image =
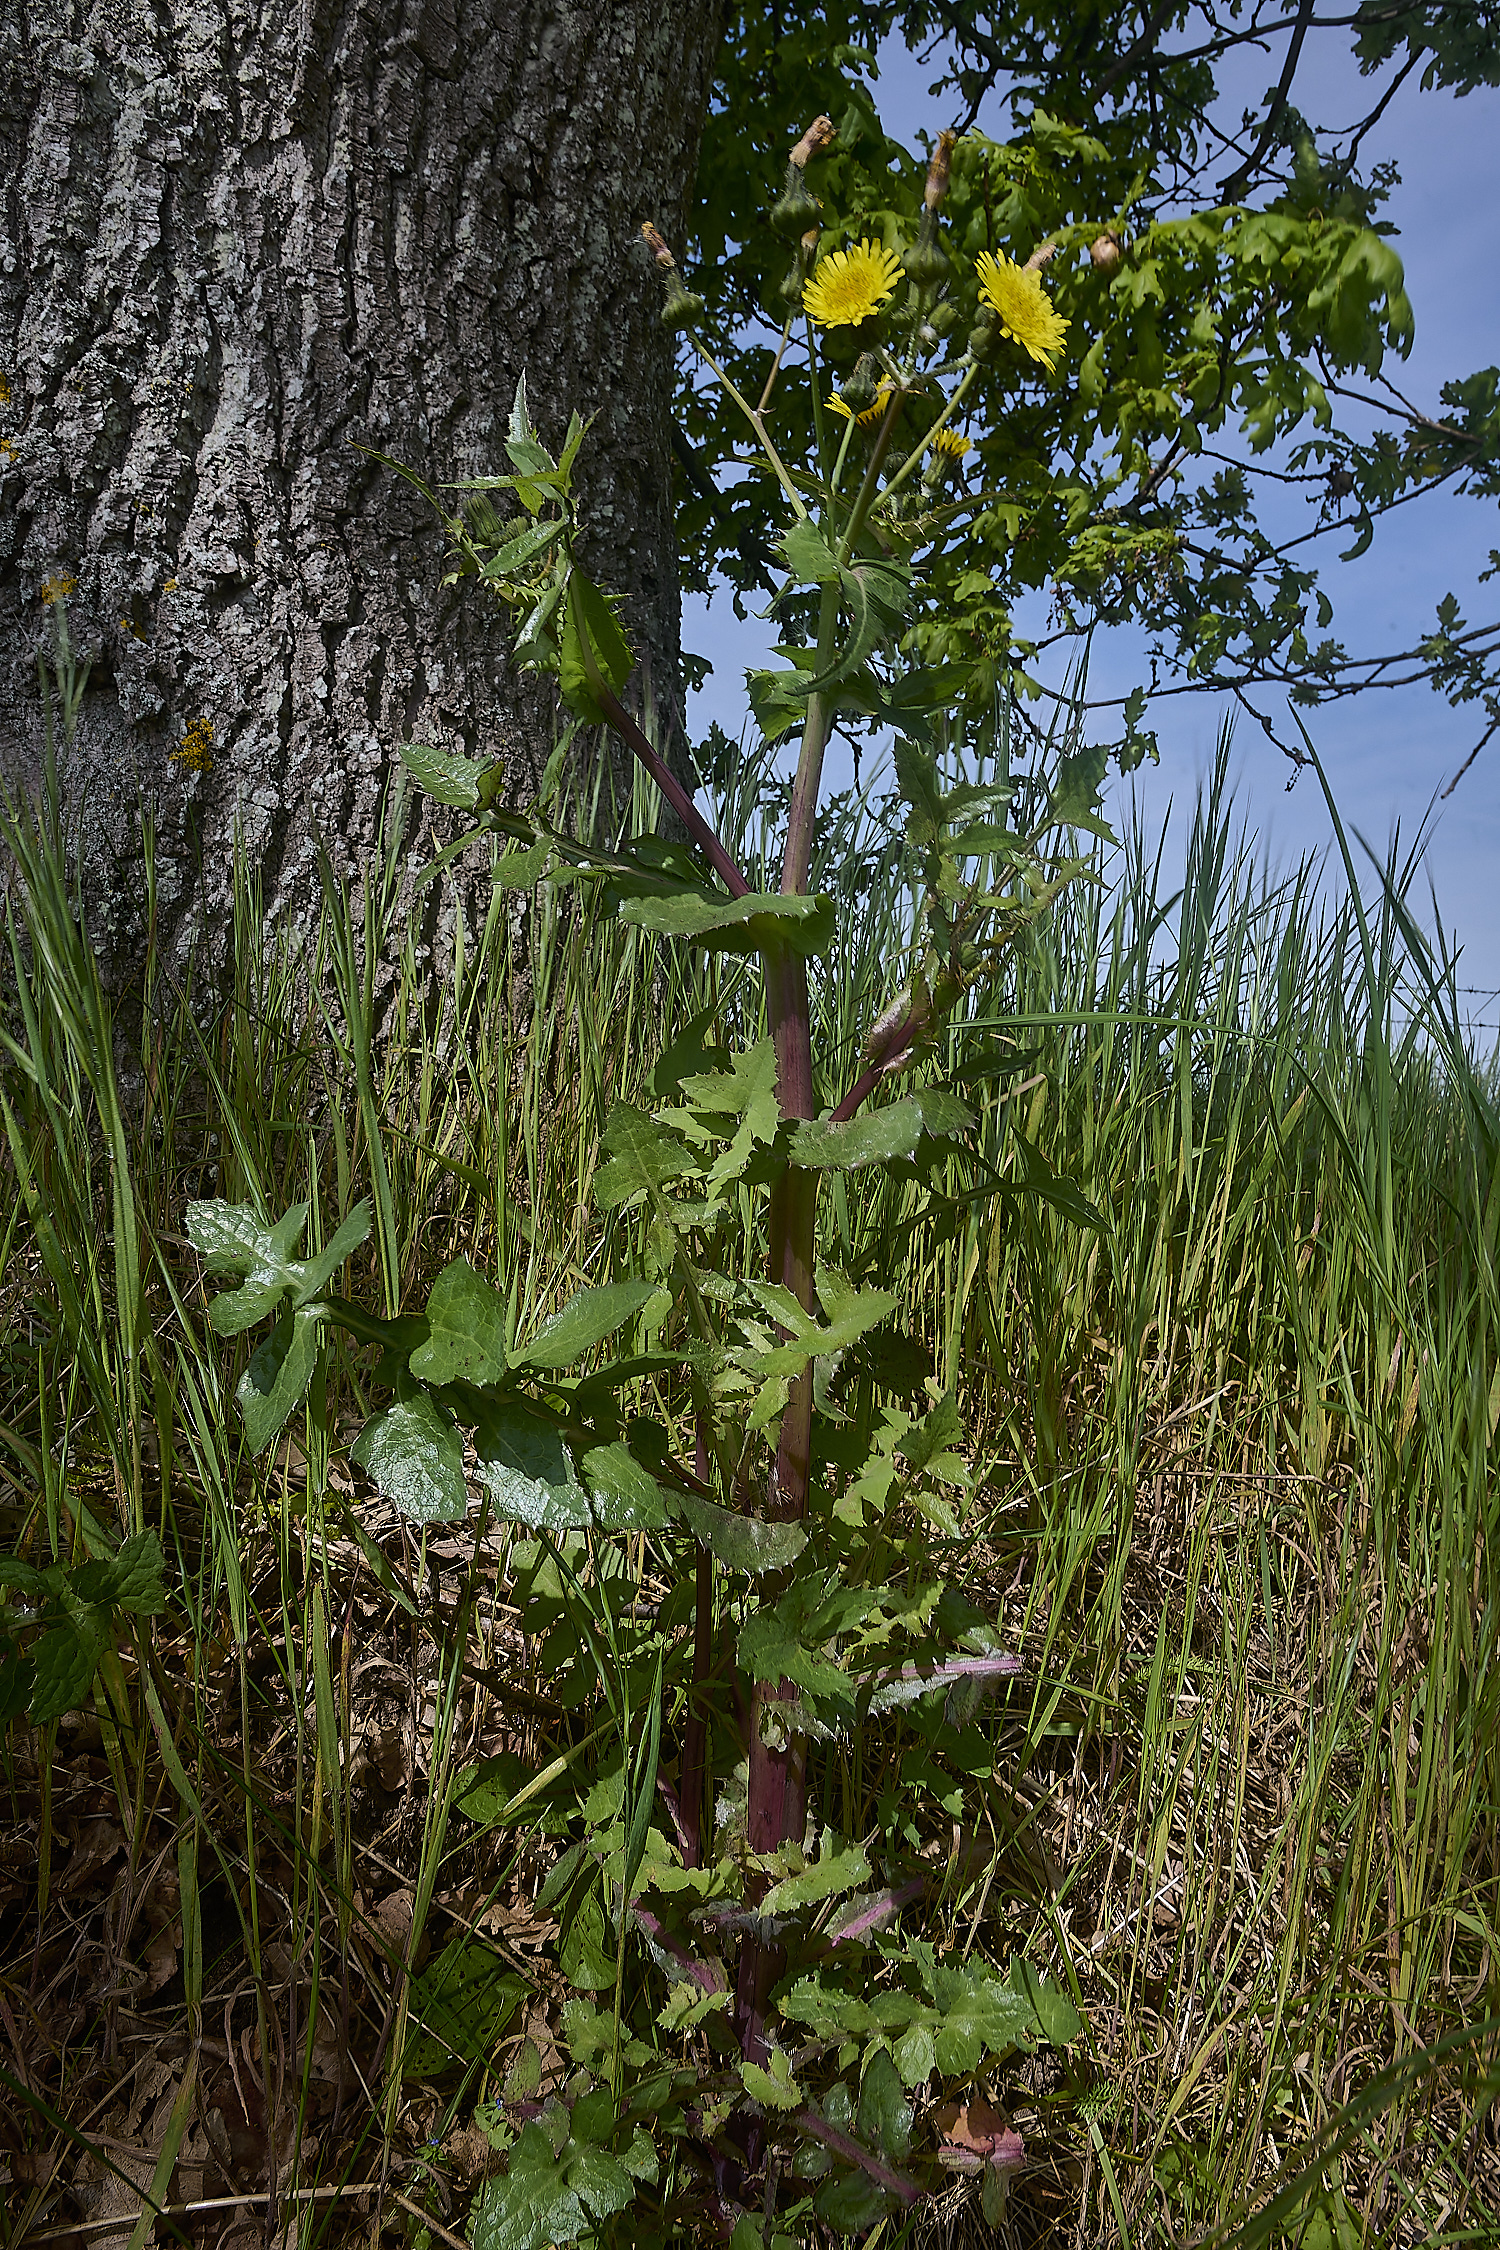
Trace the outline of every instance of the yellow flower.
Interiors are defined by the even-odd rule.
[[[172,577],[164,581],[162,592],[167,593],[176,590],[178,582],[176,578]]]
[[[47,578],[40,590],[40,598],[46,604],[60,603],[65,600],[75,591],[76,579],[68,575],[59,575]]]
[[[811,318],[822,327],[857,326],[877,312],[891,296],[902,271],[897,254],[866,239],[847,251],[836,251],[820,261],[812,277],[804,284],[803,303]]]
[[[1069,322],[1056,312],[1043,290],[1039,271],[1018,266],[1002,254],[998,256],[985,252],[976,261],[982,302],[995,314],[1003,332],[1038,362],[1052,371]]]
[[[195,773],[206,773],[212,770],[213,727],[207,720],[200,717],[190,723],[183,737],[179,748],[171,753],[172,761]]]
[[[886,412],[894,385],[889,377],[882,377],[878,386],[875,399],[869,406],[856,414],[837,392],[831,396],[826,403],[833,412],[845,419],[855,419],[862,426],[869,426],[881,420]]]
[[[938,456],[944,465],[955,464],[963,459],[970,447],[970,441],[961,433],[949,427],[945,427],[934,434],[930,441],[931,450]]]

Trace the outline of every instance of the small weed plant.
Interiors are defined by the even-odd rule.
[[[237,1392],[252,1449],[269,1447],[317,1378],[331,1331],[379,1348],[382,1403],[361,1429],[352,1457],[407,1516],[429,1525],[467,1518],[471,1444],[482,1518],[523,1527],[528,1617],[555,1608],[556,1692],[567,1702],[602,1687],[619,1753],[576,1806],[582,1832],[548,1875],[543,1900],[563,1905],[567,2083],[540,2100],[537,2068],[519,2064],[492,2127],[505,2161],[475,2220],[478,2250],[521,2250],[582,2237],[681,2240],[706,2170],[736,2244],[798,2240],[811,2222],[857,2236],[926,2200],[954,2167],[980,2174],[985,2218],[996,2221],[1023,2150],[994,2086],[1016,2051],[1070,2043],[1081,2026],[1072,1999],[1017,1956],[1006,1971],[965,1957],[945,1919],[923,1911],[941,1890],[914,1807],[929,1769],[956,1822],[989,1773],[988,1700],[1021,1669],[965,1580],[969,1447],[951,1388],[898,1406],[880,1378],[898,1295],[825,1256],[818,1218],[838,1180],[879,1167],[924,1179],[977,1124],[960,1091],[928,1067],[951,1018],[991,992],[1000,956],[1084,865],[1046,845],[1092,815],[1096,769],[1075,757],[1029,828],[1014,828],[990,700],[976,711],[960,700],[971,675],[923,658],[921,558],[960,536],[969,501],[944,498],[958,414],[1004,325],[980,298],[968,347],[948,358],[933,319],[950,267],[938,233],[950,142],[935,157],[919,236],[903,260],[866,242],[811,267],[808,191],[796,159],[774,221],[791,232],[818,410],[812,460],[789,466],[748,401],[745,425],[786,502],[773,609],[787,633],[782,665],[750,683],[762,737],[799,739],[776,888],[754,888],[624,702],[633,661],[613,603],[580,569],[575,470],[586,429],[576,416],[557,458],[541,442],[519,385],[506,439],[509,471],[469,483],[451,529],[459,566],[513,610],[517,663],[554,675],[575,723],[611,731],[678,815],[683,841],[636,834],[607,850],[556,825],[549,787],[525,814],[501,808],[504,765],[408,745],[404,763],[427,794],[475,817],[449,854],[494,837],[497,886],[594,888],[622,922],[729,967],[653,1069],[650,1108],[619,1101],[609,1114],[592,1199],[630,1239],[631,1269],[521,1331],[508,1281],[457,1257],[436,1278],[424,1308],[374,1320],[331,1290],[373,1216],[360,1204],[315,1258],[299,1257],[305,1205],[269,1226],[251,1207],[197,1202],[186,1223],[209,1271],[239,1278],[210,1310],[220,1335],[267,1327]],[[854,1056],[814,1053],[808,963],[855,945],[849,907],[810,881],[828,739],[843,716],[890,727],[916,902],[903,983]],[[883,1794],[874,1831],[851,1833],[849,1756],[898,1709],[914,1735],[914,1771]],[[1046,361],[1060,331],[1036,272],[1003,277],[1010,329]],[[642,1616],[633,1574],[606,1555],[645,1542],[659,1555],[665,1598]],[[674,325],[696,316],[665,244],[647,229]],[[818,331],[853,333],[843,386],[826,399]],[[453,1778],[460,1812],[493,1780],[481,1770]],[[915,2117],[936,2105],[947,2126],[919,2146]],[[646,1385],[664,1410],[629,1411]]]

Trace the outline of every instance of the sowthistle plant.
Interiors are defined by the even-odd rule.
[[[681,2239],[685,2188],[708,2174],[733,2243],[795,2240],[813,2220],[850,2235],[917,2204],[957,2168],[979,2172],[992,2221],[1023,2149],[990,2083],[1015,2050],[1079,2033],[1072,2002],[1018,1958],[1007,1976],[954,1950],[919,1913],[934,1884],[898,1791],[870,1835],[839,1826],[841,1752],[887,1712],[987,1774],[981,1705],[1021,1669],[964,1587],[967,1466],[956,1400],[933,1385],[918,1414],[882,1393],[876,1342],[897,1298],[819,1258],[818,1201],[826,1175],[883,1165],[919,1178],[956,1163],[985,1191],[965,1100],[932,1067],[1017,932],[1083,871],[1065,831],[1096,820],[1097,759],[1064,760],[1040,818],[1019,833],[992,704],[971,701],[974,666],[944,664],[923,568],[961,539],[973,498],[956,486],[986,369],[1051,369],[1065,326],[1046,297],[1041,251],[1023,267],[989,253],[960,275],[941,236],[953,135],[937,142],[915,239],[904,247],[867,238],[819,258],[819,207],[806,172],[834,135],[820,118],[794,150],[770,224],[790,245],[782,347],[758,404],[744,397],[698,342],[705,373],[733,398],[786,507],[773,609],[786,634],[778,665],[749,678],[762,738],[800,737],[778,890],[754,891],[625,700],[633,659],[614,601],[581,571],[575,469],[587,429],[575,414],[557,456],[543,444],[518,385],[502,474],[464,481],[458,511],[413,476],[447,521],[455,578],[474,576],[513,612],[517,665],[552,675],[574,720],[529,811],[503,807],[504,763],[408,744],[403,762],[427,794],[474,817],[437,863],[487,841],[499,886],[596,886],[627,925],[747,963],[763,984],[766,1036],[736,1045],[727,1009],[707,1010],[674,1037],[652,1076],[653,1108],[614,1108],[593,1199],[637,1249],[628,1277],[583,1289],[533,1333],[519,1336],[506,1284],[455,1258],[418,1311],[379,1319],[332,1290],[370,1225],[362,1203],[314,1259],[297,1257],[305,1205],[271,1224],[252,1208],[197,1202],[187,1226],[210,1271],[241,1277],[210,1309],[221,1335],[272,1322],[238,1389],[251,1445],[266,1448],[305,1396],[335,1332],[380,1352],[374,1379],[390,1393],[351,1449],[381,1492],[422,1523],[467,1517],[466,1432],[472,1439],[482,1514],[524,1528],[512,1565],[539,1614],[568,1621],[563,1671],[604,1688],[622,1752],[573,1811],[583,1830],[546,1883],[575,1995],[562,2014],[574,2075],[544,2100],[538,2069],[518,2066],[489,2122],[507,2167],[485,2190],[473,2231],[481,2250],[603,2236],[627,2209],[632,2240]],[[809,887],[825,757],[835,724],[890,730],[917,905],[908,960],[856,1063],[813,1053],[808,965],[841,945],[837,901]],[[682,831],[608,846],[569,834],[555,819],[567,743],[587,725],[609,729],[654,779]],[[793,465],[772,438],[770,403],[800,319],[812,388],[813,458]],[[673,1586],[651,1624],[622,1604],[610,1544],[646,1538]],[[701,310],[658,232],[646,227],[670,325],[692,338]],[[918,2147],[917,2109],[945,2096],[939,2146]],[[637,1937],[645,1979],[625,1976]]]

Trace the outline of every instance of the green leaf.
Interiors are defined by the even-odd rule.
[[[1012,1988],[1026,2000],[1044,2037],[1053,2046],[1066,2047],[1082,2033],[1084,2023],[1062,1987],[1041,1976],[1024,1956],[1016,1955],[1011,1961],[1010,1980]]]
[[[1048,813],[1049,820],[1059,826],[1083,826],[1112,840],[1110,832],[1098,816],[1099,793],[1107,771],[1108,757],[1107,746],[1091,745],[1060,759]]]
[[[596,723],[604,723],[604,714],[596,699],[600,683],[617,694],[630,674],[633,659],[628,645],[606,596],[575,567],[571,570],[560,653],[559,685],[564,698],[579,715]]]
[[[798,582],[822,585],[834,582],[839,576],[839,565],[822,534],[810,518],[801,518],[783,534],[779,543],[791,574]]]
[[[739,1177],[754,1158],[757,1149],[768,1147],[776,1139],[781,1120],[776,1090],[777,1070],[774,1043],[768,1036],[749,1049],[724,1054],[728,1066],[684,1076],[679,1084],[683,1102],[699,1122],[713,1132],[719,1118],[740,1120],[730,1142],[710,1167],[705,1184],[710,1194],[726,1180]]]
[[[524,476],[534,475],[555,469],[557,465],[548,451],[538,440],[536,431],[530,420],[523,369],[517,384],[507,428],[506,450],[514,468]]]
[[[524,1345],[515,1347],[514,1363],[549,1370],[567,1368],[636,1315],[656,1293],[656,1285],[646,1280],[626,1280],[582,1289]]]
[[[268,1227],[250,1205],[234,1206],[216,1200],[191,1203],[187,1213],[187,1233],[211,1274],[225,1271],[245,1276],[241,1288],[215,1298],[208,1313],[215,1332],[227,1335],[240,1334],[272,1311],[288,1292],[298,1307],[318,1296],[341,1265],[369,1234],[370,1210],[367,1201],[355,1206],[324,1250],[308,1262],[291,1255],[304,1232],[309,1206],[295,1203],[273,1227]]]
[[[523,2043],[504,2081],[503,2098],[508,2103],[530,2102],[536,2098],[540,2090],[542,2074],[540,2051],[534,2040],[528,2037]]]
[[[605,1918],[596,1889],[589,1889],[581,1899],[564,1935],[558,1958],[563,1975],[578,1992],[610,1991],[615,1984],[617,1964],[612,1950],[606,1944]]]
[[[371,1221],[371,1209],[368,1200],[361,1200],[353,1208],[323,1250],[302,1266],[300,1276],[293,1289],[292,1303],[299,1307],[321,1296],[334,1276],[353,1253],[368,1238]]]
[[[877,2050],[866,2066],[860,2088],[856,2125],[860,2138],[878,2147],[893,2164],[903,2162],[910,2153],[913,2113],[896,2066],[887,2051]]]
[[[30,1652],[34,1675],[30,1698],[32,1724],[40,1726],[81,1707],[89,1691],[106,1637],[108,1611],[83,1607],[64,1623],[58,1624],[41,1636]]]
[[[165,1606],[163,1550],[155,1531],[146,1530],[128,1537],[113,1554],[92,1560],[71,1573],[72,1592],[85,1603],[121,1609],[135,1614],[155,1615]]]
[[[569,2186],[564,2168],[549,2136],[539,2122],[525,2123],[510,2156],[506,2175],[486,2182],[470,2227],[473,2250],[544,2250],[545,2245],[573,2243],[584,2231],[587,2223],[581,2202]]]
[[[832,1712],[843,1719],[853,1718],[856,1690],[846,1671],[818,1648],[803,1643],[794,1624],[771,1608],[754,1611],[741,1629],[738,1644],[739,1662],[752,1678],[769,1683],[785,1679],[797,1686],[816,1711]]]
[[[894,759],[898,790],[910,809],[907,824],[907,836],[914,845],[922,847],[934,842],[944,824],[944,810],[941,786],[935,757],[929,749],[905,737],[896,741]]]
[[[634,2199],[635,2188],[631,2172],[619,2158],[598,2146],[575,2146],[567,2153],[567,2176],[569,2182],[595,2221],[627,2208]]]
[[[914,1098],[910,1097],[843,1122],[809,1120],[798,1123],[791,1133],[791,1154],[794,1165],[809,1169],[853,1170],[911,1155],[923,1132],[923,1118]]]
[[[805,956],[823,953],[832,943],[836,929],[835,901],[823,895],[750,894],[737,898],[680,893],[660,898],[628,900],[620,909],[621,920],[704,946],[708,950],[742,954],[778,949]]]
[[[0,1729],[7,1727],[28,1708],[34,1691],[35,1668],[31,1658],[0,1638]]]
[[[857,1844],[841,1851],[836,1848],[832,1832],[824,1830],[818,1858],[799,1873],[788,1876],[773,1884],[760,1903],[760,1913],[768,1916],[788,1913],[856,1888],[870,1879],[870,1866],[865,1853]]]
[[[930,1948],[917,1943],[911,1951],[924,1959],[924,1975],[938,2016],[933,2035],[939,2069],[948,2075],[969,2075],[987,2058],[998,2058],[1028,2043],[1035,2020],[1030,2002],[979,1964],[952,1966],[932,1961]]]
[[[974,1130],[977,1120],[961,1097],[943,1088],[926,1087],[913,1090],[910,1097],[920,1115],[924,1131],[935,1137],[951,1137]]]
[[[791,1292],[780,1285],[747,1281],[747,1290],[776,1323],[790,1332],[790,1341],[756,1354],[756,1365],[767,1374],[799,1374],[811,1358],[828,1357],[846,1348],[860,1336],[889,1317],[900,1301],[892,1292],[852,1287],[844,1277],[820,1267],[816,1287],[827,1317],[823,1322],[806,1312]]]
[[[678,1092],[687,1106],[708,1116],[743,1117],[762,1102],[766,1093],[775,1089],[775,1045],[769,1034],[747,1049],[705,1048],[700,1041],[689,1041],[685,1040],[664,1054],[655,1083],[659,1093]],[[691,1070],[689,1064],[703,1066]]]
[[[400,745],[400,759],[423,793],[441,804],[474,811],[491,802],[503,784],[505,770],[503,761],[473,759],[423,744],[411,743]]]
[[[747,672],[746,679],[751,708],[757,727],[766,743],[774,741],[792,728],[805,724],[807,716],[806,702],[801,691],[802,674],[796,671],[759,669]]]
[[[566,528],[565,520],[559,517],[528,525],[513,536],[491,554],[484,565],[484,576],[491,580],[507,578],[535,561],[553,545]]]
[[[963,1424],[954,1394],[950,1392],[943,1396],[927,1415],[913,1424],[898,1441],[897,1450],[912,1469],[944,1477],[951,1482],[966,1482],[967,1468],[954,1450],[963,1440]]]
[[[807,1543],[807,1534],[799,1522],[770,1522],[725,1510],[693,1493],[678,1495],[680,1512],[696,1537],[726,1568],[750,1574],[783,1569],[791,1564]]]
[[[814,2209],[827,2228],[846,2238],[862,2237],[868,2234],[879,2218],[887,2211],[888,2199],[878,2182],[860,2168],[834,2174],[818,2189]]]
[[[664,1528],[670,1515],[666,1494],[652,1474],[632,1457],[624,1443],[617,1441],[584,1454],[581,1466],[589,1489],[593,1519],[597,1529],[611,1531]]]
[[[1040,1149],[1022,1135],[1017,1135],[1016,1145],[1025,1177],[1024,1183],[1004,1183],[1002,1192],[1029,1194],[1052,1205],[1075,1223],[1105,1233],[1109,1232],[1109,1220],[1082,1193],[1075,1184],[1056,1172]]]
[[[408,1518],[423,1523],[461,1521],[468,1512],[468,1496],[460,1434],[452,1421],[424,1391],[373,1416],[362,1428],[351,1450],[351,1458],[369,1474],[379,1490]]]
[[[814,694],[821,694],[859,670],[876,648],[899,630],[910,599],[911,575],[907,564],[886,560],[864,560],[839,570],[842,601],[851,621],[849,635],[832,664],[820,673],[798,674],[782,693],[799,696],[804,702]]]
[[[301,1276],[302,1266],[291,1254],[303,1234],[309,1207],[305,1202],[293,1205],[273,1227],[266,1225],[251,1206],[212,1200],[189,1203],[186,1220],[188,1236],[210,1273],[228,1272],[246,1277],[240,1289],[215,1298],[208,1313],[216,1332],[227,1335],[243,1332],[271,1311]]]
[[[587,1498],[578,1483],[560,1433],[554,1425],[529,1410],[515,1397],[505,1396],[486,1402],[474,1433],[481,1482],[489,1492],[502,1519],[522,1521],[537,1530],[558,1531],[587,1526],[591,1520]]]
[[[747,2093],[764,2108],[779,2111],[789,2111],[801,2107],[805,2098],[802,2089],[793,2076],[789,2059],[782,2049],[773,2048],[768,2055],[769,2071],[747,2060],[740,2064],[740,2073]]]
[[[489,2062],[500,2032],[512,2017],[529,1990],[523,1977],[506,1972],[501,1960],[489,1947],[466,1936],[451,1941],[410,1984],[409,2014],[412,2025],[401,2062],[406,2077],[427,2077],[443,2071],[454,2061]]]
[[[418,1379],[440,1386],[460,1379],[480,1386],[498,1381],[506,1369],[506,1305],[503,1296],[461,1256],[445,1267],[433,1283],[426,1311],[430,1337],[410,1354],[410,1370]]]
[[[252,1454],[259,1454],[275,1439],[305,1394],[316,1367],[320,1349],[319,1322],[309,1311],[287,1309],[256,1350],[235,1390]]]
[[[659,1190],[669,1181],[698,1169],[698,1159],[679,1137],[632,1104],[621,1103],[611,1111],[601,1142],[611,1158],[594,1174],[594,1202],[603,1210],[616,1208],[641,1193]]]

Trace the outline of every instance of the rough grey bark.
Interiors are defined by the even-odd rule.
[[[274,918],[299,929],[316,894],[315,836],[348,868],[366,851],[400,740],[506,753],[524,798],[550,746],[549,707],[506,676],[504,619],[470,591],[441,589],[441,532],[414,494],[355,449],[371,445],[439,479],[502,467],[499,439],[521,369],[543,434],[559,434],[572,407],[598,415],[583,461],[598,577],[623,591],[636,643],[669,671],[676,659],[677,607],[667,438],[670,355],[638,229],[648,216],[680,240],[722,8],[713,0],[395,0],[362,9],[348,0],[13,0],[0,21],[0,773],[34,779],[40,744],[35,656],[49,636],[48,581],[73,578],[68,622],[95,662],[65,793],[80,808],[92,926],[115,981],[127,980],[141,950],[138,804],[158,828],[159,931],[179,954],[193,930],[222,933],[236,818]]]

